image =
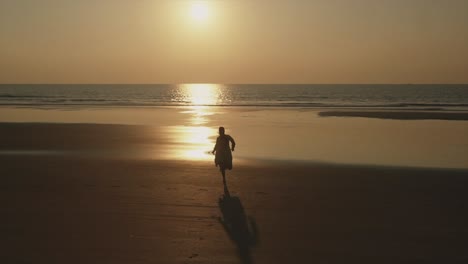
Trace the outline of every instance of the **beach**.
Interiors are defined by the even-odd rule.
[[[27,122],[1,123],[0,170],[3,179],[1,195],[3,247],[1,257],[8,263],[312,263],[465,263],[468,259],[465,246],[468,240],[467,170],[463,168],[440,168],[362,164],[279,158],[260,158],[247,135],[255,138],[254,131],[273,121],[284,120],[274,124],[280,131],[288,131],[288,119],[299,127],[303,118],[309,122],[310,112],[294,111],[299,117],[291,120],[292,112],[271,110],[265,111],[230,110],[228,132],[232,131],[238,146],[234,154],[234,169],[227,172],[227,184],[223,185],[222,177],[204,148],[210,146],[216,135],[211,125],[218,122],[216,114],[199,115],[189,111],[171,110],[172,115],[186,118],[167,120],[166,126],[131,124],[106,124],[73,119],[74,111],[42,110],[53,120],[54,113],[68,116],[70,122]],[[207,139],[195,137],[195,143],[183,136],[188,132],[207,133]],[[465,121],[448,121],[456,128],[463,132]],[[283,151],[295,144],[293,138],[287,145],[274,144]],[[177,126],[176,122],[186,122],[185,130]],[[274,114],[275,120],[259,119],[259,115],[266,118]],[[96,111],[91,113],[94,118],[100,118]],[[145,120],[145,114],[139,113],[138,118]],[[202,147],[201,155],[193,150]],[[339,119],[341,125],[347,120]],[[209,124],[203,129],[194,129]],[[257,156],[248,156],[251,151]]]
[[[468,264],[468,0],[440,1],[377,1],[373,0],[299,1],[169,0],[117,1],[0,1],[0,264],[435,264]]]

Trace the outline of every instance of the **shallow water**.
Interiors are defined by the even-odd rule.
[[[192,160],[211,161],[214,157],[210,154],[216,138],[218,126],[225,126],[228,134],[235,138],[237,145],[234,155],[234,162],[253,160],[277,160],[396,166],[445,168],[468,168],[468,121],[428,120],[391,120],[349,117],[320,117],[316,109],[227,107],[190,106],[192,107],[169,107],[137,108],[133,107],[115,108],[79,108],[57,109],[1,108],[0,122],[82,123],[145,125],[140,129],[136,129],[134,134],[125,134],[123,140],[130,140],[131,144],[122,149],[89,149],[89,155],[116,156],[128,156],[141,159]],[[14,151],[9,148],[2,151]],[[79,155],[87,155],[81,151]],[[27,151],[42,151],[33,149]]]

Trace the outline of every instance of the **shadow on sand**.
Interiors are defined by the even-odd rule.
[[[250,250],[254,246],[258,243],[258,230],[254,218],[246,215],[239,197],[230,195],[226,182],[224,180],[224,195],[220,197],[218,203],[223,216],[219,218],[219,221],[232,241],[237,245],[238,254],[243,264],[248,264],[253,263]]]

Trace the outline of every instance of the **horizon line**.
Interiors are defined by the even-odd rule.
[[[468,83],[265,83],[226,83],[204,82],[182,82],[178,83],[0,83],[0,85],[171,85],[194,84],[206,84],[229,85],[468,85]]]

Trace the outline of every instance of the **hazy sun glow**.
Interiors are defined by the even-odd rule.
[[[375,0],[298,1],[236,0],[156,0],[134,1],[0,1],[0,83],[82,83],[185,83],[189,82],[278,84],[295,83],[307,84],[312,83],[344,84],[355,83],[438,83],[460,84],[468,83],[468,0],[437,1]]]
[[[210,9],[208,3],[205,1],[195,1],[197,2],[193,2],[190,7],[190,15],[193,20],[198,21],[205,21],[209,18],[210,14]]]

